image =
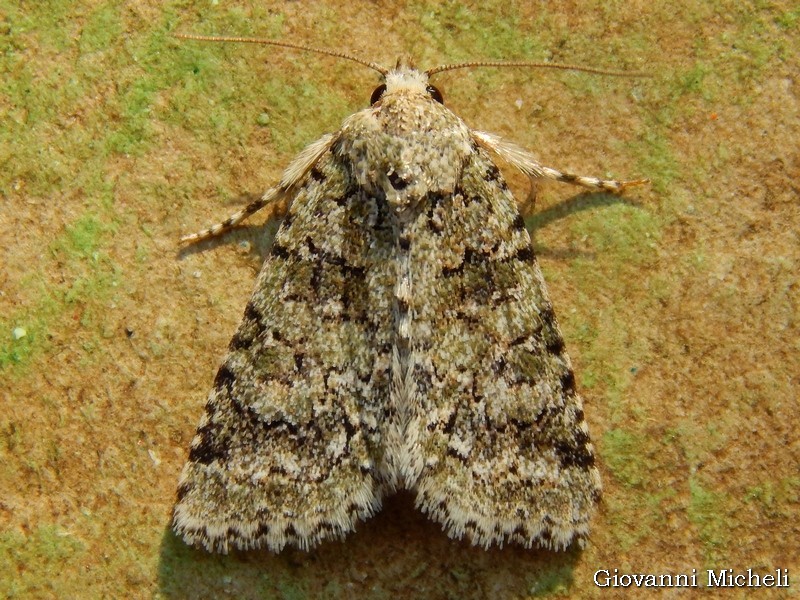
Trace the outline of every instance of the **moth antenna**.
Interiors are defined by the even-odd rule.
[[[302,44],[266,39],[246,37],[210,36],[191,34],[172,33],[173,36],[180,39],[217,42],[236,42],[269,45],[311,52],[349,60],[372,69],[380,73],[384,76],[388,75],[389,70],[376,63],[365,60],[350,54],[334,50],[323,48],[318,48]]]
[[[429,77],[438,73],[459,69],[479,67],[528,67],[552,69],[576,71],[594,74],[625,77],[651,77],[646,73],[620,71],[582,66],[562,63],[540,62],[534,61],[476,61],[470,62],[441,65],[425,71]]]

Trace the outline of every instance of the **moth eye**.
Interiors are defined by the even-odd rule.
[[[428,85],[426,90],[431,97],[438,103],[443,104],[443,98],[441,93],[438,88],[432,85]]]
[[[370,101],[370,105],[373,105],[380,100],[382,96],[386,90],[386,84],[382,84],[376,87],[371,96]]]

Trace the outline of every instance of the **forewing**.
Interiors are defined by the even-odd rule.
[[[256,288],[217,376],[181,477],[174,514],[174,529],[189,543],[200,544],[213,551],[267,547],[275,552],[287,544],[308,548],[328,537],[340,537],[379,508],[381,498],[380,469],[383,454],[379,424],[384,421],[389,385],[391,334],[391,274],[386,272],[392,232],[378,203],[359,192],[343,159],[329,150],[303,180],[258,278]]]
[[[569,360],[524,223],[500,173],[484,150],[475,147],[465,164],[453,195],[430,197],[407,234],[411,240],[412,322],[409,404],[418,408],[408,428],[409,486],[416,489],[418,505],[456,538],[466,533],[473,543],[487,546],[508,541],[559,549],[586,535],[591,511],[600,494],[600,479]]]

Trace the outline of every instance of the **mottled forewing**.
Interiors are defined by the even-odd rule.
[[[369,516],[379,507],[382,493],[378,472],[383,454],[379,424],[384,421],[389,384],[392,314],[389,294],[393,273],[386,272],[392,232],[382,208],[353,184],[351,167],[332,151],[325,153],[301,183],[257,281],[256,288],[218,374],[181,477],[174,514],[174,530],[187,541],[214,551],[266,547],[276,552],[287,544],[307,549],[325,538],[339,537],[353,528],[355,521]]]
[[[412,360],[414,405],[418,407],[408,434],[419,470],[415,484],[418,505],[457,538],[465,534],[475,543],[485,546],[508,541],[559,549],[585,537],[592,509],[600,494],[600,479],[569,360],[524,223],[497,167],[483,150],[476,147],[467,160],[453,195],[430,197],[410,228],[413,291]]]

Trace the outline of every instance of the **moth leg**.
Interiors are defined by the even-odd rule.
[[[273,187],[268,190],[258,199],[252,202],[244,208],[231,215],[223,221],[215,224],[199,232],[181,237],[180,243],[192,243],[209,238],[214,237],[228,231],[262,208],[284,195],[284,190],[278,187]]]
[[[299,183],[314,166],[323,154],[328,151],[334,139],[333,134],[327,134],[305,148],[289,165],[286,169],[279,184],[269,189],[257,200],[233,214],[223,221],[197,233],[186,235],[179,240],[183,243],[193,243],[208,238],[216,236],[231,229],[256,212],[268,205],[285,197],[295,190]]]
[[[530,152],[512,143],[503,140],[498,136],[478,131],[472,131],[473,138],[483,147],[495,153],[512,165],[531,178],[544,178],[575,185],[590,189],[615,193],[620,193],[629,187],[650,183],[650,179],[624,180],[607,180],[589,176],[584,176],[567,173],[540,164]]]

